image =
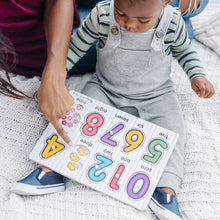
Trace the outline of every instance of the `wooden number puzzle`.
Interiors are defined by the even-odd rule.
[[[124,112],[95,100],[75,91],[70,92],[75,99],[75,103],[65,117],[59,120],[74,144],[72,147],[68,146],[56,132],[56,131],[50,123],[37,143],[30,155],[30,159],[55,171],[71,179],[108,195],[140,210],[145,210],[162,173],[171,154],[178,138],[177,134],[171,131]]]

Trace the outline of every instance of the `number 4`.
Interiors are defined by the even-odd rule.
[[[49,138],[47,141],[47,143],[48,143],[45,148],[43,152],[42,151],[42,156],[45,160],[46,159],[50,157],[60,151],[64,149],[65,147],[64,145],[58,142],[57,141],[58,136],[57,135],[53,135],[50,140]]]

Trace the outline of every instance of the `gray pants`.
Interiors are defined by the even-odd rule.
[[[150,122],[173,131],[179,134],[179,138],[173,152],[163,173],[158,184],[158,187],[167,187],[171,188],[176,192],[178,191],[182,180],[183,174],[184,145],[185,133],[184,124],[182,116],[176,95],[173,91],[168,92],[157,96],[152,98],[152,97],[141,99],[142,98],[134,99],[129,98],[116,94],[114,94],[102,88],[99,84],[94,81],[89,81],[85,86],[82,93],[88,96],[98,100],[104,103],[112,106]]]

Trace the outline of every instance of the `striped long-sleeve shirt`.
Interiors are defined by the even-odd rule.
[[[67,61],[67,71],[71,69],[75,64],[86,52],[93,44],[98,39],[98,47],[103,48],[107,40],[109,31],[110,23],[110,4],[111,0],[107,0],[99,3],[95,7],[84,21],[83,21],[82,25],[78,30],[72,37],[70,43]],[[165,53],[168,55],[172,54],[172,55],[178,62],[188,76],[190,80],[197,76],[205,76],[205,74],[197,54],[193,47],[186,31],[184,21],[179,10],[175,9],[173,15],[173,17],[168,28],[166,35],[164,39],[164,45]],[[162,15],[161,15],[153,28],[156,28]]]

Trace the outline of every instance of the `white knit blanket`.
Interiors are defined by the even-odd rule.
[[[220,4],[215,4],[210,4],[202,13],[192,19],[193,29],[194,27],[194,37],[200,42],[208,47],[214,51],[220,56],[220,27],[219,29],[220,23]]]
[[[28,159],[29,154],[48,123],[44,116],[37,113],[37,107],[35,102],[31,100],[20,101],[5,97],[0,96],[0,169],[0,220],[74,220],[147,220],[156,219],[149,209],[144,212],[135,209],[107,196],[72,181],[67,180],[66,191],[55,194],[40,196],[20,196],[10,192],[10,187],[12,183],[30,173],[37,165]],[[213,82],[216,90],[215,96],[210,99],[199,99],[191,89],[189,81],[185,74],[174,60],[172,64],[172,78],[176,85],[176,89],[183,113],[187,131],[187,137],[184,156],[185,160],[184,168],[185,172],[181,189],[177,196],[179,202],[180,210],[183,216],[184,220],[220,220],[220,57],[214,52],[196,41],[193,41],[203,63],[209,79]],[[31,95],[39,87],[40,79],[36,77],[30,79],[20,76],[11,75],[12,82]],[[90,78],[91,74],[84,74],[86,75],[73,77],[67,80],[67,84],[69,89],[81,90],[85,82]],[[220,25],[216,27],[216,33],[220,33]]]

